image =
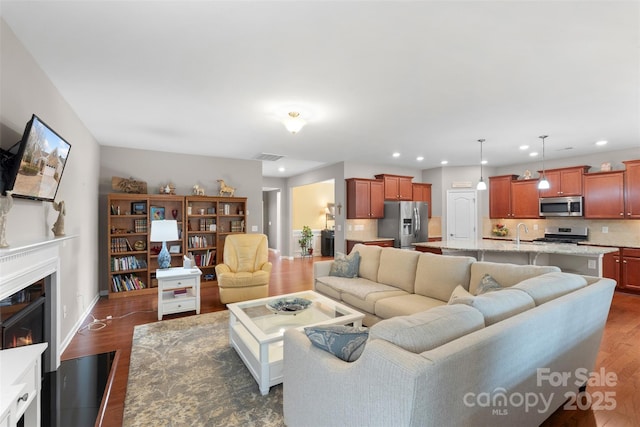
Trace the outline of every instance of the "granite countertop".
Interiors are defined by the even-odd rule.
[[[415,243],[414,246],[455,250],[503,252],[537,253],[558,254],[579,255],[577,256],[600,255],[617,251],[616,247],[593,246],[557,243],[535,243],[522,241],[518,244],[511,240],[482,240],[466,242],[450,241],[444,241],[436,242],[425,242]]]

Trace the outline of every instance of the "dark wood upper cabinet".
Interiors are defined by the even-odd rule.
[[[411,201],[413,198],[413,187],[412,183],[413,177],[387,174],[375,175],[375,178],[383,180],[384,184],[384,199],[391,201]]]
[[[584,195],[584,217],[590,219],[623,219],[625,215],[624,186],[624,177],[625,171],[613,171],[607,172],[588,173],[584,175],[583,183]]]
[[[590,167],[582,165],[584,166],[579,166],[555,169],[546,170],[545,175],[550,185],[549,189],[539,191],[539,197],[551,197],[574,196],[583,196],[583,174],[587,172]]]
[[[500,176],[489,177],[490,218],[512,218],[511,201],[511,182],[517,178],[517,175],[504,175]]]
[[[376,180],[360,178],[351,178],[346,180],[347,190],[347,219],[375,219],[384,217],[384,184],[382,180]]]
[[[539,218],[539,211],[538,180],[520,180],[520,181],[511,181],[511,204],[512,218]]]
[[[635,160],[631,161],[623,161],[626,167],[625,176],[625,218],[634,218],[636,219],[640,218],[640,160]]]
[[[432,184],[426,183],[413,183],[412,187],[413,191],[412,201],[417,201],[428,202],[428,217],[431,218],[432,216],[432,203],[431,198]]]

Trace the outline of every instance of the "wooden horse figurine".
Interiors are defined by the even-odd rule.
[[[235,192],[235,188],[227,185],[223,179],[219,179],[216,181],[220,183],[220,188],[219,195],[222,196],[225,194],[229,194],[229,197],[233,197]]]

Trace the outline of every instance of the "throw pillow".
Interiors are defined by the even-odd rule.
[[[476,290],[476,295],[480,295],[489,292],[498,290],[502,290],[504,288],[489,274],[485,274],[481,280]]]
[[[309,327],[304,328],[305,333],[313,345],[334,355],[347,362],[352,362],[358,359],[363,352],[369,333],[368,328],[364,327],[355,327],[336,325],[323,326]]]
[[[448,302],[449,305],[454,304],[462,304],[471,305],[473,304],[474,296],[465,289],[462,285],[458,285],[454,290],[451,295]]]
[[[360,254],[356,251],[347,256],[343,253],[337,252],[334,261],[331,266],[329,274],[331,276],[335,276],[349,278],[353,278],[358,277],[359,266],[360,262]]]

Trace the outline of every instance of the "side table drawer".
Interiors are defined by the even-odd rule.
[[[177,300],[168,301],[162,302],[163,308],[163,313],[168,314],[172,313],[176,313],[186,311],[196,310],[196,302],[195,298],[184,297]]]
[[[191,278],[169,279],[163,279],[160,283],[163,289],[168,289],[188,287],[195,287],[197,283],[197,277],[193,277]]]

